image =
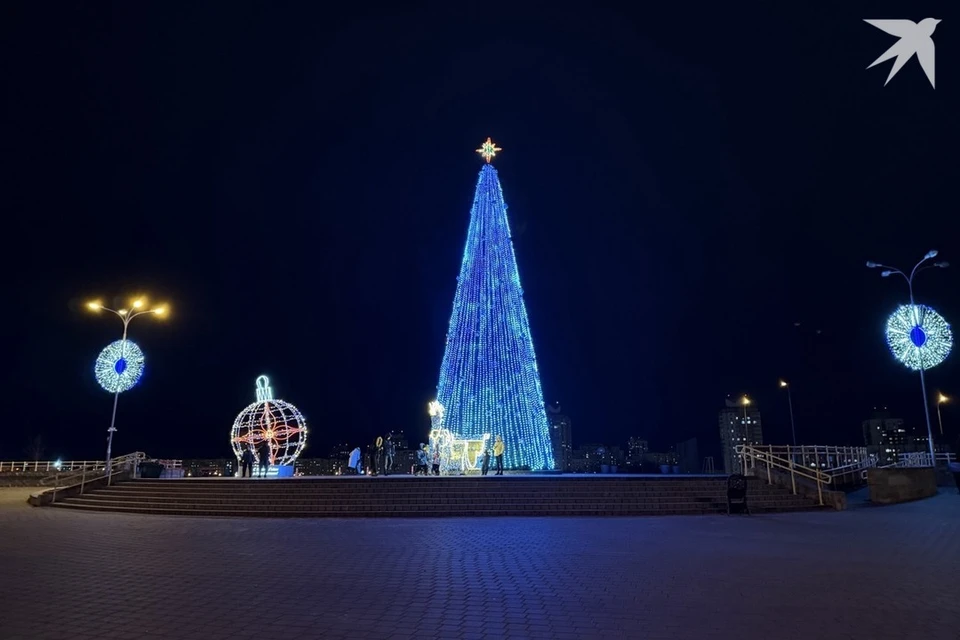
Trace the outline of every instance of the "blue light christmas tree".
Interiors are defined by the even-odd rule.
[[[486,160],[477,183],[468,232],[439,379],[437,400],[444,406],[444,423],[458,438],[480,439],[486,434],[502,436],[505,444],[504,463],[505,468],[554,469],[554,460],[538,370],[507,217],[506,207],[497,173],[490,162],[499,150],[489,138],[478,151]]]

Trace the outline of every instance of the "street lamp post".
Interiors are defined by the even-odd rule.
[[[749,433],[747,423],[748,419],[747,414],[747,407],[751,402],[745,394],[741,401],[743,408],[743,447],[747,445]],[[746,457],[744,454],[741,458],[741,472],[745,474],[746,470]]]
[[[882,268],[881,277],[888,277],[895,274],[901,275],[906,281],[908,285],[911,309],[915,309],[913,286],[914,277],[921,271],[931,268],[945,268],[949,266],[948,262],[943,261],[930,264],[923,264],[939,255],[937,250],[930,250],[925,255],[913,268],[908,276],[904,271],[882,264],[870,261],[866,263],[867,268]],[[925,416],[928,433],[929,452],[931,457],[931,468],[936,468],[935,450],[930,418],[929,405],[925,383],[925,374],[922,359],[919,369],[924,405]]]
[[[141,297],[132,301],[130,309],[123,308],[116,310],[106,307],[98,301],[87,302],[87,308],[94,312],[107,311],[117,316],[123,324],[123,330],[121,342],[126,342],[127,338],[128,328],[133,319],[142,315],[149,314],[163,317],[167,312],[167,306],[161,306],[146,310],[146,299]],[[111,475],[112,467],[111,459],[113,434],[116,432],[115,421],[120,390],[114,392],[114,400],[110,425],[108,432],[105,472],[108,477]]]
[[[937,411],[939,427],[940,433],[942,437],[944,434],[942,423],[941,406],[944,403],[949,401],[949,398],[942,393],[939,393],[938,396],[937,407]]]
[[[796,437],[794,415],[792,404],[791,386],[785,380],[780,380],[779,386],[786,389],[788,398],[788,404],[790,416],[792,436],[792,443],[794,447],[797,445]]]

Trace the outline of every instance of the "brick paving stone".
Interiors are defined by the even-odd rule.
[[[746,517],[702,516],[639,518],[529,518],[318,520],[221,519],[80,512],[31,508],[0,498],[0,635],[4,640],[45,638],[98,639],[129,637],[167,639],[218,638],[442,638],[446,640],[490,638],[622,638],[722,640],[893,639],[956,640],[960,635],[960,605],[956,596],[955,570],[960,564],[960,495],[945,493],[925,501],[882,508],[861,508],[839,513],[813,512]]]

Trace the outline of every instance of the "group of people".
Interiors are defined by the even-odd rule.
[[[431,453],[429,445],[420,442],[420,447],[417,452],[417,463],[414,468],[414,475],[440,475],[440,451],[436,450]],[[486,476],[490,469],[491,452],[495,462],[496,475],[503,475],[503,457],[505,446],[502,437],[497,435],[492,450],[488,446],[484,451],[481,466],[481,475]]]
[[[368,446],[365,456],[358,446],[351,451],[348,462],[348,468],[358,475],[366,474],[371,476],[382,475],[386,476],[393,470],[396,453],[396,443],[391,434],[379,436]],[[440,450],[436,449],[432,451],[428,444],[420,443],[413,471],[414,475],[432,475],[439,476],[441,471]],[[495,462],[495,475],[503,475],[503,458],[505,447],[502,437],[497,435],[492,448],[488,447],[484,451],[480,473],[485,476],[489,473],[492,457]]]
[[[396,454],[396,444],[391,433],[384,436],[378,436],[367,448],[366,454],[362,455],[360,447],[357,447],[351,452],[347,466],[358,474],[363,474],[365,468],[368,475],[388,475],[393,468]]]
[[[245,478],[252,477],[255,464],[259,458],[258,472],[258,477],[265,478],[269,469],[272,452],[268,443],[264,440],[260,445],[255,456],[253,446],[244,446],[241,456],[241,472],[240,477]]]

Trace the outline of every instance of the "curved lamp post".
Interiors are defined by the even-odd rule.
[[[163,305],[147,309],[146,299],[141,297],[132,301],[130,309],[124,308],[115,310],[104,306],[100,301],[92,301],[87,303],[87,309],[97,313],[104,311],[114,314],[121,320],[123,327],[121,342],[127,342],[128,327],[134,318],[148,314],[158,317],[165,317],[168,313],[167,305]],[[112,438],[116,430],[115,421],[120,390],[114,392],[114,400],[110,426],[108,430],[108,439],[105,470],[108,477],[111,473],[111,466]]]
[[[925,270],[933,268],[947,268],[950,264],[944,261],[932,263],[926,262],[938,256],[938,250],[930,250],[925,255],[913,268],[908,275],[902,270],[872,261],[866,263],[867,268],[882,268],[881,276],[885,278],[895,274],[904,277],[908,285],[911,309],[915,308],[913,281],[916,275]],[[931,467],[936,468],[935,450],[930,418],[929,405],[926,389],[924,367],[920,366],[919,371],[923,396],[925,416],[928,435],[929,450],[931,457]]]
[[[945,435],[944,434],[942,423],[941,406],[944,403],[949,402],[950,398],[946,396],[942,393],[938,393],[937,410],[939,427],[941,436]]]
[[[779,383],[780,388],[786,389],[788,398],[788,404],[790,415],[792,438],[792,443],[795,448],[796,444],[796,438],[794,414],[792,403],[792,397],[790,384],[786,381],[781,379]]]

